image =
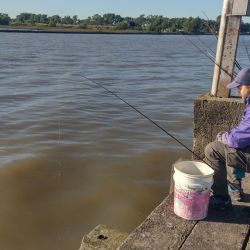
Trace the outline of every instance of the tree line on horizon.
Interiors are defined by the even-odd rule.
[[[8,14],[0,13],[0,25],[42,25],[50,27],[71,26],[76,26],[82,29],[89,29],[94,27],[98,30],[128,30],[163,33],[165,32],[180,33],[191,33],[195,34],[214,33],[218,32],[220,23],[220,16],[218,16],[216,20],[206,20],[199,17],[179,18],[172,18],[164,17],[161,15],[141,15],[135,18],[131,17],[123,17],[113,13],[109,13],[102,15],[96,14],[85,19],[78,19],[78,15],[61,17],[58,15],[49,16],[45,14],[21,13],[14,18],[10,18]],[[240,30],[243,33],[250,33],[250,24],[242,22]]]

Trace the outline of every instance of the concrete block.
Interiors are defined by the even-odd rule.
[[[202,160],[204,157],[204,150],[207,144],[214,140],[219,131],[228,131],[234,127],[240,122],[245,105],[241,98],[226,98],[212,97],[207,94],[196,97],[194,104],[194,113],[193,136],[193,150]],[[198,158],[194,156],[194,160]]]

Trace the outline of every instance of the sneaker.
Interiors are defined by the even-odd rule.
[[[230,195],[232,199],[232,200],[237,201],[243,201],[244,195],[243,190],[241,186],[241,181],[234,181],[233,183],[229,183],[228,186],[228,190]]]
[[[225,197],[213,194],[213,195],[210,196],[209,207],[211,208],[215,208],[221,210],[225,210],[223,211],[230,209],[232,207],[232,203],[231,198],[228,194],[228,197]]]

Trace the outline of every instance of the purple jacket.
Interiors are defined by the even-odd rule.
[[[242,119],[238,126],[234,128],[230,131],[229,132],[219,133],[217,136],[217,140],[229,146],[229,147],[242,149],[250,146],[250,95],[247,99],[247,102],[246,107],[244,111]]]

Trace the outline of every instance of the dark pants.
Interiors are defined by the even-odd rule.
[[[228,176],[230,181],[234,181],[235,179],[232,173],[234,169],[240,169],[246,172],[250,172],[250,147],[246,148],[247,149],[242,150],[231,148],[217,141],[214,141],[207,145],[205,149],[205,160],[209,166],[213,167],[214,173],[214,183],[212,187],[213,193],[219,195],[228,195],[227,178]]]

